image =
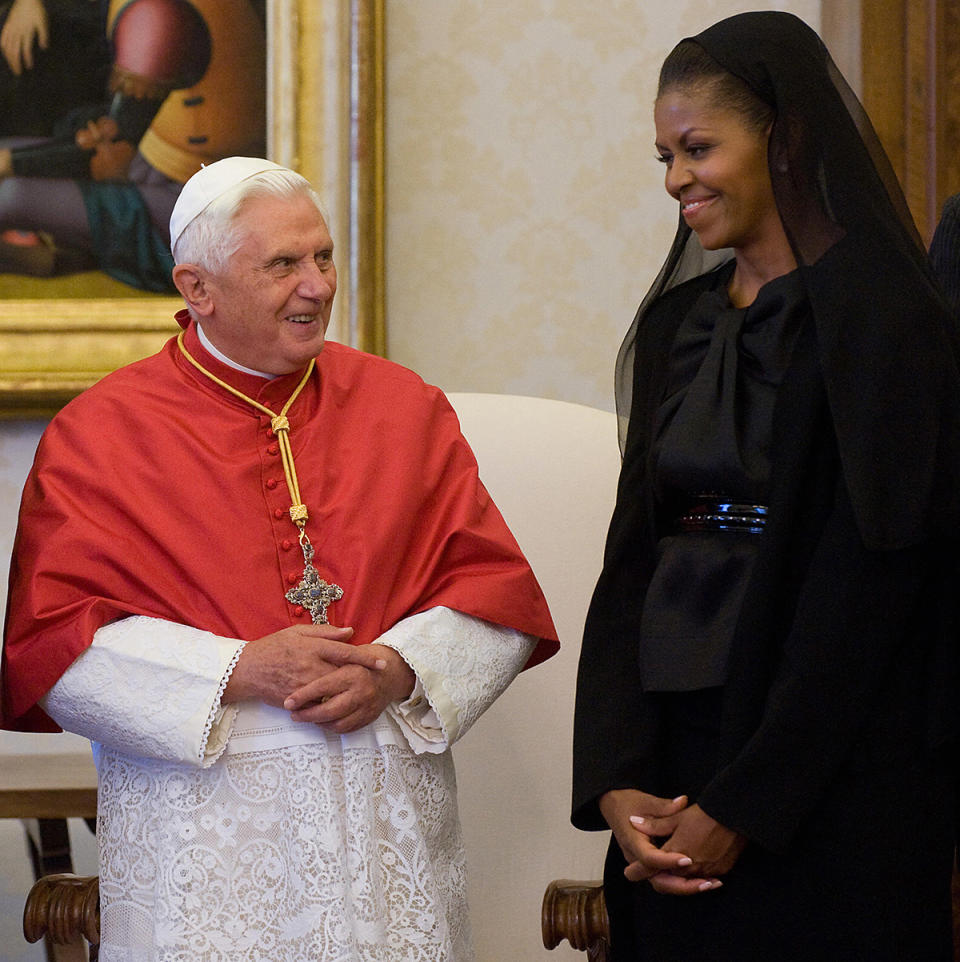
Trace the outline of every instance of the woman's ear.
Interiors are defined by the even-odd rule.
[[[780,143],[776,156],[771,158],[771,169],[775,169],[780,173],[785,173],[789,170],[788,156],[788,152],[784,145]],[[770,139],[773,127],[772,121],[766,126],[765,135],[768,152],[771,148]]]
[[[208,316],[213,311],[213,301],[205,281],[205,272],[196,265],[185,263],[175,265],[172,274],[172,278],[176,287],[190,308],[201,316]]]

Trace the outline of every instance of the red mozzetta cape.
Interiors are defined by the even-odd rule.
[[[58,730],[36,704],[107,622],[133,614],[153,616],[242,639],[253,639],[311,618],[283,597],[302,575],[303,558],[288,511],[290,500],[269,418],[193,369],[171,340],[160,353],[112,374],[68,404],[46,429],[25,487],[12,563],[2,674],[1,725],[21,730]],[[542,638],[527,666],[551,656],[558,648],[555,629],[536,579],[477,475],[476,462],[443,395],[407,369],[331,342],[318,358],[315,373],[288,413],[297,473],[319,576],[342,587],[345,596],[330,607],[330,622],[355,627],[355,643],[370,643],[404,617],[441,605]],[[191,324],[186,346],[210,371],[277,412],[289,397],[303,372],[270,381],[236,372],[205,353]]]

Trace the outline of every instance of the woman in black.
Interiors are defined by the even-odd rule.
[[[813,31],[791,14],[765,12],[732,17],[679,44],[663,64],[655,108],[656,144],[669,192],[680,204],[680,224],[664,267],[643,303],[618,359],[618,407],[626,424],[620,485],[601,574],[587,618],[577,691],[573,822],[583,829],[613,829],[604,880],[615,960],[679,962],[950,960],[950,894],[955,807],[957,534],[960,529],[960,381],[956,332],[892,171],[866,116]]]

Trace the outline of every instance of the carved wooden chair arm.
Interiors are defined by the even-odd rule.
[[[552,881],[546,889],[543,900],[541,918],[543,944],[548,949],[554,949],[565,937],[575,950],[586,951],[590,962],[607,962],[609,941],[609,923],[601,881],[578,881],[561,879]]]
[[[44,876],[34,883],[27,897],[23,920],[23,929],[26,940],[33,943],[46,936],[55,944],[70,944],[85,939],[92,945],[98,945],[100,940],[99,877],[79,876],[68,874]]]

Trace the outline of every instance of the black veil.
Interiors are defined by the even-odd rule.
[[[897,179],[861,104],[837,69],[817,34],[793,14],[757,11],[726,18],[691,39],[776,110],[767,153],[774,196],[810,302],[829,405],[844,472],[863,540],[873,548],[900,548],[935,533],[956,532],[960,519],[960,384],[957,372],[958,338]],[[640,307],[617,359],[616,394],[624,447],[634,379],[634,343],[649,306],[671,288],[731,257],[731,251],[705,252],[682,218],[665,263]]]

